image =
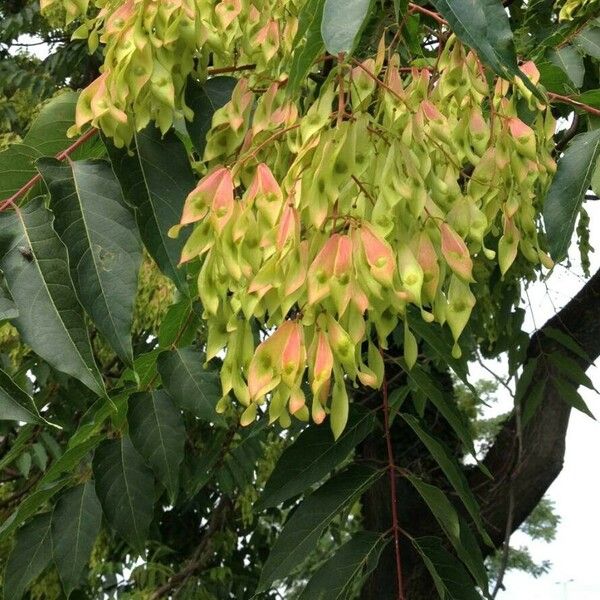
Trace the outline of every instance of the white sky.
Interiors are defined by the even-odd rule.
[[[566,456],[563,470],[546,495],[556,503],[556,511],[561,517],[555,540],[549,544],[542,542],[532,542],[524,534],[516,533],[510,541],[516,546],[528,544],[535,559],[552,561],[552,570],[538,579],[518,572],[508,572],[504,581],[506,589],[496,597],[507,600],[600,600],[600,589],[598,541],[600,537],[599,499],[600,495],[600,473],[596,461],[600,455],[600,423],[573,409],[567,436]],[[572,268],[557,267],[547,282],[547,290],[543,283],[537,283],[528,290],[533,310],[527,309],[526,327],[530,330],[534,329],[532,311],[537,327],[541,326],[581,288],[585,281],[579,267],[578,250],[575,244],[571,249]],[[600,201],[590,201],[585,204],[591,219],[590,243],[597,246],[598,253],[591,256],[592,274],[600,267]],[[579,389],[593,413],[600,419],[600,397],[591,390]],[[595,385],[600,388],[600,372],[595,365],[587,371]],[[474,379],[487,377],[485,371],[472,368],[471,375]],[[508,408],[506,397],[504,409]]]

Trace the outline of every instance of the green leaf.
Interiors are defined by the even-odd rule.
[[[223,417],[216,413],[215,407],[221,396],[221,388],[219,378],[217,373],[205,370],[203,366],[203,355],[189,347],[187,348],[175,348],[161,353],[157,361],[158,369],[165,387],[179,407],[190,412],[201,419],[219,424],[225,423]]]
[[[298,600],[341,600],[349,598],[357,581],[363,580],[378,564],[381,553],[389,541],[389,537],[384,534],[364,531],[355,534],[352,539],[339,548],[336,553],[319,568],[311,578]]]
[[[25,498],[18,507],[0,527],[0,539],[4,539],[22,523],[35,514],[39,509],[68,483],[68,479],[65,479],[42,486]]]
[[[181,413],[167,392],[163,389],[150,392],[140,393],[132,395],[130,399],[127,419],[129,424],[129,433],[135,447],[152,468],[155,474],[169,492],[171,500],[174,503],[178,490],[180,465],[183,460],[186,433]]]
[[[548,359],[553,366],[558,370],[565,379],[579,386],[583,386],[595,391],[597,391],[592,381],[581,366],[577,361],[559,352],[553,352],[548,355]]]
[[[573,338],[568,334],[558,329],[551,327],[544,327],[543,330],[544,335],[556,341],[564,347],[583,359],[588,362],[592,362],[589,356]]]
[[[75,110],[78,94],[70,91],[59,95],[46,104],[32,124],[22,143],[10,146],[0,154],[0,199],[10,196],[36,174],[34,161],[43,156],[53,156],[68,147],[72,142],[66,135],[67,129],[71,127],[75,119]]]
[[[441,327],[433,323],[426,323],[421,317],[418,309],[413,310],[410,306],[410,329],[421,337],[432,349],[442,361],[448,364],[465,385],[471,388],[473,387],[468,380],[468,366],[466,360],[461,360],[455,359],[452,355],[452,348],[453,342],[444,336],[445,331]]]
[[[562,94],[569,94],[573,91],[573,87],[568,76],[560,67],[553,63],[548,61],[545,61],[538,64],[538,70],[540,74],[540,79],[539,83],[546,89],[552,92]]]
[[[576,88],[582,88],[585,71],[582,55],[574,46],[569,45],[554,49],[549,52],[548,57],[550,61],[561,69],[569,78]]]
[[[0,420],[12,420],[25,422],[51,425],[40,415],[32,397],[19,387],[10,377],[7,373],[0,369]]]
[[[336,57],[339,53],[351,53],[357,42],[370,8],[371,0],[325,0],[321,25],[321,34],[327,51]]]
[[[142,251],[134,218],[122,199],[122,191],[108,162],[101,160],[78,161],[65,165],[54,159],[40,159],[37,164],[51,194],[51,207],[55,215],[55,229],[68,250],[71,276],[79,299],[98,329],[116,353],[129,365],[133,360],[131,331],[138,276],[142,258]]]
[[[593,58],[600,59],[600,27],[587,27],[576,36],[573,40],[576,45],[584,52]]]
[[[19,456],[21,452],[26,446],[33,435],[35,429],[34,425],[27,425],[22,427],[16,437],[12,442],[8,450],[0,460],[0,471],[7,467]]]
[[[211,127],[214,113],[231,99],[232,93],[238,81],[237,79],[227,76],[219,76],[208,79],[203,85],[192,78],[188,78],[185,94],[186,105],[193,110],[194,114],[192,121],[186,121],[186,129],[195,148],[201,159],[206,145],[206,136]]]
[[[480,58],[492,68],[495,73],[509,80],[514,76],[520,76],[528,87],[538,95],[539,93],[527,77],[523,75],[517,65],[517,58],[511,29],[508,16],[500,0],[479,0],[475,2],[471,0],[432,0],[432,3],[448,22],[452,31],[464,42],[476,51]]]
[[[409,378],[416,386],[420,390],[425,394],[450,425],[467,450],[474,456],[475,451],[471,434],[463,416],[460,412],[453,397],[445,396],[431,377],[417,365],[410,370],[403,359],[399,359],[398,363],[407,374]]]
[[[334,476],[304,500],[289,518],[275,543],[263,568],[259,582],[257,592],[265,591],[276,581],[288,575],[313,552],[324,530],[339,513],[350,505],[380,477],[382,472],[363,465],[353,465],[343,472]]]
[[[100,445],[95,453],[92,465],[95,481],[96,492],[107,520],[114,530],[118,533],[138,552],[142,551],[153,515],[154,497],[154,481],[152,473],[127,436],[120,439],[107,440]]]
[[[523,429],[527,425],[537,410],[544,396],[546,382],[543,380],[534,385],[533,389],[529,389],[529,393],[525,397],[522,405],[521,426]]]
[[[439,465],[460,498],[486,543],[492,546],[492,543],[485,529],[480,513],[479,507],[474,495],[470,488],[463,471],[458,463],[446,446],[428,433],[414,416],[402,413],[401,416],[416,434]]]
[[[308,0],[300,14],[299,26],[294,43],[295,48],[290,67],[289,77],[286,89],[290,95],[296,94],[304,83],[316,59],[325,50],[321,34],[321,25],[323,17],[323,11],[325,0]]]
[[[560,395],[563,401],[595,420],[595,417],[581,396],[578,392],[576,387],[572,384],[559,378],[555,377],[552,384]]]
[[[461,522],[455,509],[442,490],[411,475],[405,476],[420,494],[451,543],[462,561],[476,580],[477,584],[487,593],[487,577],[481,554],[473,539],[473,535],[465,524],[462,528]]]
[[[82,308],[77,299],[70,276],[66,248],[52,228],[52,214],[44,207],[42,199],[35,199],[17,211],[0,215],[0,264],[12,297],[19,308],[19,315],[13,322],[23,340],[42,358],[58,370],[74,376],[98,395],[106,395],[102,379],[95,364]]]
[[[477,592],[469,575],[459,561],[444,548],[440,539],[432,536],[411,539],[415,548],[422,558],[433,580],[440,598],[447,600],[481,600],[481,596]]]
[[[67,598],[79,584],[84,568],[88,561],[101,526],[102,516],[102,510],[94,489],[93,483],[88,481],[69,490],[59,498],[52,515],[51,533],[53,557]]]
[[[64,473],[74,471],[81,461],[95,448],[99,445],[104,436],[93,436],[77,445],[70,447],[56,460],[52,463],[40,481],[38,488],[50,483],[55,480]]]
[[[19,600],[28,586],[32,582],[41,574],[51,561],[52,551],[50,534],[51,520],[51,513],[45,513],[34,518],[17,532],[14,546],[8,558],[4,575],[4,600]]]
[[[18,315],[18,310],[14,302],[10,297],[7,291],[4,290],[2,286],[0,286],[0,323],[3,321],[16,318]]]
[[[133,156],[129,155],[127,149],[117,149],[107,141],[107,147],[114,170],[121,184],[126,199],[135,209],[135,213],[141,237],[148,251],[163,273],[175,282],[180,291],[187,296],[189,292],[186,281],[186,269],[178,267],[182,248],[186,240],[186,235],[183,231],[177,239],[168,238],[168,232],[171,227],[179,223],[186,197],[195,185],[195,180],[184,145],[172,131],[161,137],[160,131],[152,125],[135,134],[135,147]]]
[[[350,414],[347,426],[336,442],[329,428],[308,426],[289,447],[284,450],[265,486],[264,491],[256,505],[257,510],[275,506],[301,493],[325,477],[346,459],[356,446],[372,431],[375,421],[374,413],[357,407]]]
[[[577,216],[585,194],[589,187],[591,176],[600,152],[600,128],[575,136],[558,163],[558,168],[551,185],[544,204],[543,215],[551,256],[556,261],[562,260],[566,256],[571,240]]]
[[[591,181],[591,185],[592,189],[596,195],[600,196],[600,158],[596,165]],[[600,108],[600,102],[599,105]]]
[[[193,302],[188,298],[183,298],[182,300],[170,306],[162,320],[159,329],[159,345],[163,348],[174,346],[181,347],[188,346],[193,342],[200,323],[201,308],[197,302]]]

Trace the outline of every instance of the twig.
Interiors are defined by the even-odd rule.
[[[10,206],[15,206],[15,201],[34,187],[41,179],[41,175],[38,174],[32,178],[11,196],[5,200],[0,205],[0,213]],[[55,158],[60,161],[64,160],[78,148],[98,133],[98,129],[92,128],[85,133],[72,144],[69,147],[55,155]]]
[[[585,111],[596,116],[600,116],[600,109],[598,109],[567,96],[550,92],[546,92],[551,100],[555,100],[557,102],[570,105]]]
[[[209,557],[211,547],[212,537],[215,532],[221,528],[231,507],[231,500],[222,497],[219,503],[212,512],[208,526],[199,544],[191,558],[183,569],[175,574],[164,584],[155,590],[149,599],[156,600],[165,596],[173,590],[180,587],[198,570],[203,567],[206,561]]]
[[[390,496],[392,519],[392,528],[394,543],[396,570],[397,587],[398,591],[397,600],[405,600],[403,585],[402,566],[400,548],[400,529],[398,517],[397,506],[396,474],[397,468],[394,461],[393,449],[391,439],[389,419],[388,384],[387,379],[384,371],[384,377],[382,390],[385,436],[388,459],[388,470],[390,482]]]

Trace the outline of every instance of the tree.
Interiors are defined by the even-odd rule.
[[[570,409],[589,411],[577,388],[594,386],[584,372],[600,353],[597,319],[600,274],[593,275],[578,294],[532,337],[523,332],[522,289],[566,258],[576,225],[583,265],[590,250],[584,202],[599,185],[600,37],[597,0],[518,2],[431,2],[176,0],[168,2],[45,0],[46,30],[35,4],[15,2],[2,11],[8,70],[52,74],[45,92],[3,83],[2,93],[12,104],[21,92],[33,103],[50,97],[33,120],[28,112],[7,117],[20,138],[0,154],[0,312],[1,540],[4,598],[79,596],[237,598],[469,599],[497,595],[505,569],[527,557],[509,550],[510,534],[524,523],[534,535],[550,536],[554,524],[542,497],[561,469]],[[468,379],[468,364],[478,357],[506,357],[515,398],[512,413],[482,432],[475,413],[483,389]],[[57,52],[81,57],[68,77],[12,50],[27,25]],[[478,455],[473,440],[485,437],[485,453]]]

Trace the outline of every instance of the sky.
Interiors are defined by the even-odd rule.
[[[514,546],[528,545],[535,560],[549,560],[553,563],[550,572],[536,579],[527,574],[509,571],[504,579],[505,591],[500,591],[496,598],[506,600],[600,600],[600,577],[598,541],[600,537],[600,471],[596,462],[600,454],[600,423],[573,409],[567,436],[566,453],[563,470],[546,495],[555,502],[555,508],[561,519],[555,540],[551,543],[533,542],[523,534],[516,533],[510,541]],[[571,247],[572,268],[558,266],[546,282],[540,282],[530,287],[529,294],[532,309],[527,309],[526,325],[531,332],[540,326],[568,301],[586,283],[579,265],[577,248],[575,244]],[[600,237],[600,201],[586,203],[591,222],[590,242],[598,244],[598,254],[591,256],[591,274],[600,268]],[[594,391],[579,390],[592,412],[600,418],[600,398]],[[587,373],[600,390],[600,370],[593,366]],[[471,371],[472,380],[489,377],[486,371],[473,367]],[[48,52],[47,47],[40,46],[29,49],[43,58]],[[505,411],[511,399],[504,397],[500,406]],[[497,370],[498,363],[488,365]],[[21,41],[31,41],[24,36]]]
[[[600,537],[600,470],[596,464],[600,455],[600,423],[573,409],[567,435],[565,460],[562,472],[547,492],[547,496],[554,501],[557,514],[561,517],[555,540],[551,543],[533,542],[523,534],[516,533],[510,543],[516,546],[528,544],[535,560],[551,560],[553,566],[549,573],[535,580],[531,575],[508,571],[504,581],[506,591],[501,591],[496,598],[506,600],[600,600],[600,578],[598,541]],[[573,264],[571,268],[557,266],[546,282],[535,283],[528,291],[532,309],[527,308],[526,327],[531,331],[540,326],[568,301],[586,283],[579,265],[577,245],[573,243],[570,253]],[[600,201],[589,201],[585,204],[591,219],[590,241],[598,246],[598,253],[591,256],[591,274],[600,268]],[[600,396],[591,390],[579,389],[592,412],[600,419]],[[600,389],[600,369],[596,365],[587,371],[595,386]],[[471,368],[472,379],[486,376],[485,371]],[[502,398],[504,411],[510,398]],[[488,365],[497,368],[497,363]]]

